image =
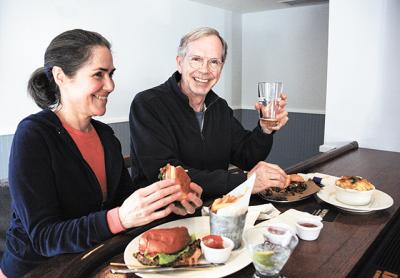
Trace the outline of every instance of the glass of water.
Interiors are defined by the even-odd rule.
[[[273,243],[268,239],[267,231],[267,227],[263,226],[257,226],[246,230],[243,235],[243,239],[247,250],[251,258],[256,271],[252,278],[274,278],[281,277],[279,273],[289,258],[298,243],[298,239],[296,235],[291,232],[291,237],[289,241],[286,241],[284,245]]]
[[[275,127],[278,123],[276,116],[277,112],[278,114],[280,96],[282,92],[283,88],[283,82],[258,82],[258,100],[261,105],[260,114],[260,120],[266,123],[267,127]]]

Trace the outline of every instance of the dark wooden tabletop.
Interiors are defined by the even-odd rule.
[[[314,241],[305,241],[301,240],[281,273],[288,277],[344,277],[351,276],[352,270],[361,263],[360,259],[366,254],[374,250],[369,250],[371,245],[394,216],[399,209],[400,199],[400,153],[382,151],[366,149],[349,150],[329,159],[316,158],[318,163],[302,163],[301,168],[302,172],[318,172],[336,176],[347,175],[356,175],[365,177],[373,183],[380,190],[390,195],[394,200],[394,205],[388,209],[368,214],[354,214],[342,211],[332,206],[325,204],[313,197],[296,203],[285,204],[279,203],[274,205],[282,212],[290,208],[305,211],[309,211],[311,207],[322,205],[327,206],[336,216],[333,221],[323,221],[324,226],[318,239]],[[125,247],[131,239],[143,231],[138,230],[131,233],[119,235],[106,242],[93,253],[63,255],[51,259],[43,265],[32,271],[27,277],[136,277],[133,275],[114,275],[109,272],[109,262],[123,262],[122,254]],[[249,265],[236,273],[227,277],[250,277],[254,272],[253,265]],[[258,196],[253,196],[251,203],[255,204],[266,203]],[[108,251],[98,255],[97,251],[102,249]],[[291,170],[301,169],[296,167]]]

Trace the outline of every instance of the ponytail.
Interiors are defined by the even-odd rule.
[[[40,108],[44,109],[48,108],[52,108],[58,105],[60,101],[60,94],[58,88],[55,83],[53,78],[51,72],[46,74],[45,69],[42,67],[34,71],[29,79],[27,89],[29,94]]]

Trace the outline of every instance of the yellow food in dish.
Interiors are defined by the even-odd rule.
[[[359,191],[367,191],[375,189],[374,185],[369,182],[368,180],[358,176],[342,176],[341,178],[336,181],[336,185],[342,188],[347,189],[351,189]]]
[[[215,213],[220,209],[230,205],[235,202],[239,199],[239,197],[231,195],[225,195],[221,198],[215,199],[211,207],[211,211],[214,213]]]

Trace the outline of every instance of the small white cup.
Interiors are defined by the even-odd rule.
[[[265,239],[269,241],[274,244],[277,244],[283,246],[287,246],[291,239],[294,234],[294,232],[292,232],[292,228],[288,225],[284,223],[274,223],[266,226],[263,234]]]
[[[310,241],[315,240],[319,237],[320,232],[323,227],[323,225],[321,221],[317,219],[313,218],[302,218],[297,221],[296,226],[297,234],[301,239]]]
[[[202,251],[206,260],[211,263],[222,263],[226,262],[229,258],[231,253],[234,246],[234,242],[230,239],[226,237],[222,236],[221,236],[223,240],[223,244],[224,248],[221,249],[211,248],[205,245],[201,239],[200,243]]]

